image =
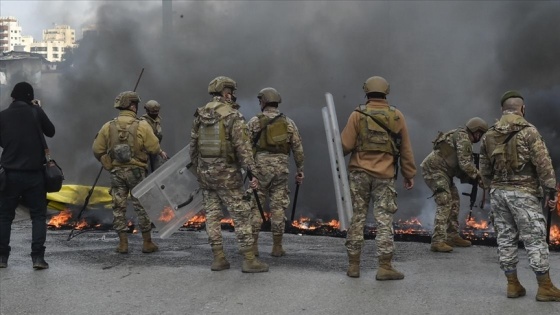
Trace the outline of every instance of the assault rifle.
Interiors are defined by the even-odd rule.
[[[472,211],[477,199],[478,191],[478,179],[476,178],[474,179],[470,179],[468,183],[472,186],[471,191],[472,192],[468,193],[463,192],[462,195],[468,196],[470,197],[470,201],[469,205],[470,209],[468,217],[469,221],[472,217]],[[479,153],[473,153],[473,155],[474,163],[477,169],[479,169],[480,155]],[[481,209],[483,205],[481,204]]]

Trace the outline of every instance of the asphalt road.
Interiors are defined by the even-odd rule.
[[[498,266],[496,247],[476,246],[456,249],[451,253],[432,253],[427,243],[397,242],[395,267],[405,274],[405,279],[398,281],[375,281],[377,259],[374,259],[375,240],[367,240],[362,257],[362,271],[360,279],[346,277],[347,260],[343,238],[289,234],[284,237],[287,256],[276,258],[269,256],[272,241],[270,232],[261,233],[261,259],[270,264],[270,273],[245,274],[240,271],[242,258],[236,253],[235,233],[224,231],[226,254],[233,268],[219,272],[210,271],[212,256],[204,231],[185,231],[174,233],[169,239],[157,240],[161,251],[151,254],[141,254],[141,235],[131,235],[130,254],[125,255],[114,253],[118,236],[113,232],[84,233],[67,242],[68,231],[48,231],[46,260],[51,264],[49,270],[37,271],[32,269],[29,255],[31,234],[29,221],[14,223],[11,242],[12,248],[8,269],[0,269],[0,314],[292,314],[559,314],[560,303],[535,302],[537,285],[524,251],[520,251],[519,278],[527,290],[527,296],[510,300],[505,296],[506,280]],[[560,285],[560,252],[550,252],[552,281]]]

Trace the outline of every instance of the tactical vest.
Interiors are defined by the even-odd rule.
[[[147,162],[147,153],[142,152],[137,140],[137,133],[140,120],[139,119],[135,119],[130,122],[121,121],[117,117],[109,123],[109,155],[113,161],[122,164],[130,163],[132,159],[136,159],[142,162]]]
[[[361,105],[355,110],[364,113],[368,115],[361,114],[359,126],[359,132],[357,142],[357,151],[368,152],[384,152],[395,156],[399,154],[399,150],[392,136],[382,127],[370,117],[366,116],[369,115],[374,117],[382,123],[390,130],[394,132],[396,128],[396,123],[399,118],[396,112],[395,107],[391,106],[388,108],[369,108],[365,105]]]
[[[231,141],[230,133],[233,123],[233,119],[227,127],[224,121],[227,116],[234,113],[234,110],[226,104],[219,102],[211,102],[205,106],[213,109],[220,117],[216,123],[208,125],[200,124],[198,131],[198,147],[199,153],[202,158],[222,158],[226,159],[227,163],[232,163],[236,162],[236,156],[233,149]]]
[[[440,132],[434,141],[432,141],[433,145],[433,150],[438,152],[438,155],[441,156],[449,167],[454,169],[458,166],[457,147],[456,140],[457,142],[457,135],[460,129],[456,129],[446,133]],[[452,146],[445,140],[450,136],[453,144]]]
[[[531,125],[522,117],[517,115],[509,114],[511,115],[505,115],[500,119],[500,123],[517,126],[516,130],[510,132],[505,134],[498,132],[494,126],[490,127],[486,135],[486,139],[485,143],[487,152],[490,154],[490,160],[492,167],[493,176],[506,180],[509,174],[522,175],[535,175],[536,169],[532,163],[522,164],[518,161],[518,156],[516,136],[518,132]]]
[[[288,123],[286,118],[283,114],[279,114],[277,117],[271,118],[263,114],[259,114],[258,116],[260,127],[260,136],[256,145],[256,152],[265,151],[275,153],[289,154],[290,150],[288,130]]]

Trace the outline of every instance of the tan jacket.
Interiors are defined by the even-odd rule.
[[[382,152],[359,152],[355,151],[360,128],[360,121],[362,114],[354,111],[350,116],[346,125],[341,134],[342,144],[344,155],[352,153],[348,166],[349,170],[363,170],[375,177],[380,178],[393,178],[395,169],[393,164],[394,158],[391,154]],[[412,179],[416,174],[416,168],[409,136],[404,116],[397,108],[395,113],[399,119],[396,123],[396,128],[395,133],[400,133],[402,137],[400,164],[401,175],[408,179]],[[387,100],[381,99],[368,100],[367,108],[380,108],[389,106]]]
[[[151,154],[156,155],[161,152],[159,141],[148,122],[142,119],[139,123],[137,133],[137,143],[141,151]],[[110,122],[105,123],[97,134],[92,147],[93,152],[96,159],[100,160],[103,155],[108,154],[110,147],[109,141],[110,137],[109,132],[109,127],[111,120]],[[147,155],[145,160],[134,157],[130,162],[125,165],[114,161],[112,162],[113,166],[138,166],[146,168],[147,166]],[[136,119],[136,115],[133,111],[127,110],[121,110],[117,119],[125,121],[132,121]]]

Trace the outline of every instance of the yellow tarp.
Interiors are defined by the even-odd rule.
[[[91,189],[91,186],[73,185],[63,185],[59,192],[47,193],[48,207],[57,210],[64,210],[70,205],[83,205],[86,197]],[[109,187],[97,187],[96,185],[89,200],[88,205],[103,204],[111,203],[112,199],[109,193]]]

